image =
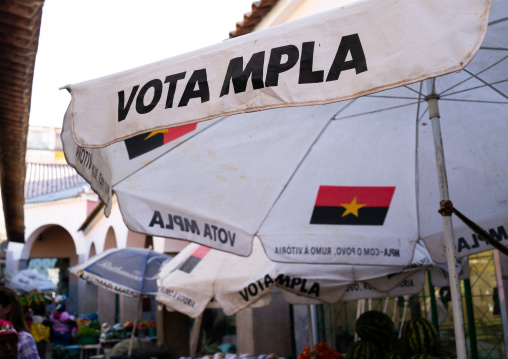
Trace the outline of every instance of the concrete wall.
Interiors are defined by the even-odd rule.
[[[157,311],[157,340],[166,344],[170,350],[172,355],[169,359],[175,359],[189,355],[190,323],[190,319],[186,315],[176,312],[169,312],[163,308]]]
[[[106,322],[112,325],[116,324],[115,319],[117,310],[116,303],[116,294],[106,289],[102,288],[97,288],[97,300],[98,320],[102,323]]]
[[[292,335],[290,306],[284,299],[280,291],[274,290],[272,293],[272,299],[270,305],[262,308],[247,308],[236,314],[237,336],[237,347],[239,353],[249,353],[257,355],[273,353],[280,357],[290,357],[292,353]]]

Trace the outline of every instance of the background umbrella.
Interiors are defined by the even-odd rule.
[[[49,278],[42,274],[37,272],[30,269],[26,269],[13,273],[7,273],[6,276],[8,286],[21,293],[26,293],[34,291],[40,293],[49,292],[53,292],[57,290],[56,286]]]
[[[156,300],[171,310],[176,310],[193,317],[200,315],[212,299],[222,308],[227,315],[232,315],[240,310],[255,304],[270,293],[274,288],[279,287],[289,303],[296,304],[334,303],[341,301],[365,298],[382,297],[406,294],[414,294],[420,292],[425,282],[425,273],[433,264],[432,260],[423,245],[418,245],[412,264],[405,267],[389,266],[337,265],[297,264],[274,262],[267,257],[259,240],[255,240],[252,254],[246,258],[194,244],[189,245],[170,262],[162,268],[159,277],[159,290]],[[269,303],[264,299],[263,304]]]
[[[201,319],[205,308],[220,308],[228,315],[232,315],[247,307],[257,307],[269,304],[272,290],[278,287],[289,304],[307,305],[308,314],[310,344],[313,348],[313,339],[310,305],[328,303],[366,298],[387,297],[416,294],[422,290],[425,282],[425,273],[433,264],[431,258],[422,244],[418,245],[413,261],[408,267],[382,266],[375,267],[365,266],[342,265],[296,264],[274,262],[268,259],[260,242],[256,238],[252,254],[247,257],[243,257],[191,243],[171,261],[162,268],[159,277],[159,292],[156,299],[171,311],[176,310],[196,318],[190,341],[191,355],[195,352]]]
[[[100,254],[93,257],[83,263],[70,268],[70,272],[86,280],[91,283],[116,293],[138,298],[138,304],[133,328],[131,334],[131,339],[129,347],[129,356],[131,355],[132,349],[132,344],[140,310],[143,296],[155,296],[157,293],[157,276],[162,265],[173,257],[148,249],[134,248],[122,248],[120,249],[109,249]]]

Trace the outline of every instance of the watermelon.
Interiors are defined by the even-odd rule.
[[[346,355],[346,359],[383,359],[377,347],[374,343],[364,340],[359,340],[361,341],[354,342],[349,348]]]
[[[381,353],[382,357],[386,357],[389,353],[399,352],[401,353],[405,353],[406,351],[403,343],[400,339],[394,338],[396,339],[389,340],[383,343],[377,345]],[[409,356],[405,355],[407,356],[402,356],[402,358],[406,358]]]
[[[395,332],[395,327],[393,322],[389,316],[382,312],[378,311],[367,311],[358,317],[356,324],[356,331],[361,339],[373,342],[373,343],[380,344],[390,341],[394,338]]]
[[[405,322],[402,331],[402,339],[405,345],[414,355],[421,354],[435,354],[439,349],[439,337],[435,328],[429,321],[423,318],[416,318]]]

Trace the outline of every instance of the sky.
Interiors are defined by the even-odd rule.
[[[77,83],[118,72],[181,54],[218,43],[228,38],[229,32],[235,29],[235,24],[243,19],[243,14],[250,11],[253,0],[196,0],[188,1],[166,0],[46,0],[44,5],[39,43],[35,66],[30,117],[29,124],[33,126],[62,127],[64,115],[71,98],[69,92],[58,89],[67,84]]]

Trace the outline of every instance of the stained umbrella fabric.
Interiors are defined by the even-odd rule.
[[[157,292],[157,276],[162,265],[171,259],[171,256],[153,251],[149,249],[135,248],[122,248],[120,249],[109,249],[100,254],[93,257],[81,264],[72,267],[68,270],[77,276],[86,280],[91,283],[116,293],[128,296],[135,297],[142,295],[156,296]]]
[[[338,265],[322,264],[297,264],[274,262],[267,257],[259,240],[255,238],[253,252],[249,257],[243,257],[192,243],[162,268],[159,277],[159,289],[156,299],[170,310],[175,310],[193,317],[198,317],[213,300],[228,315],[233,315],[243,308],[268,304],[272,290],[279,287],[289,303],[296,304],[334,303],[347,300],[415,294],[421,291],[425,282],[425,274],[434,264],[423,244],[418,244],[411,264],[405,267],[389,266]]]
[[[202,121],[220,116],[279,107],[321,104],[349,99],[460,70],[469,62],[476,52],[485,33],[491,0],[407,0],[403,1],[391,0],[346,1],[333,9],[239,37],[185,54],[101,78],[66,86],[72,95],[70,110],[75,141],[83,147],[100,147],[147,132]]]
[[[67,161],[101,193],[115,192],[126,225],[134,231],[157,236],[178,238],[246,256],[251,253],[253,237],[260,237],[269,259],[276,261],[314,263],[387,264],[406,265],[410,262],[418,239],[425,241],[433,260],[438,263],[446,262],[442,220],[438,213],[439,201],[434,145],[425,101],[426,89],[420,82],[352,100],[326,105],[276,109],[232,116],[140,135],[134,144],[129,141],[120,142],[101,149],[81,148],[73,140],[70,119],[66,118],[62,137]],[[465,70],[438,78],[444,149],[451,198],[457,208],[503,242],[507,240],[508,196],[508,144],[500,134],[506,132],[507,82],[508,71],[506,3],[496,1],[490,14],[490,25],[481,48]],[[459,257],[491,249],[489,245],[467,227],[455,220],[455,239]]]

